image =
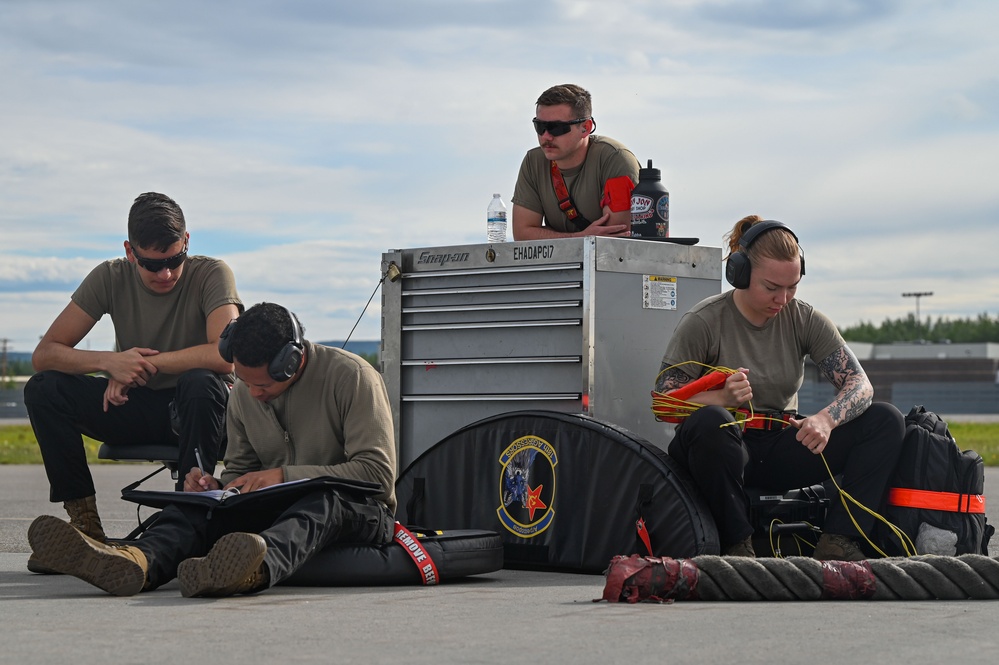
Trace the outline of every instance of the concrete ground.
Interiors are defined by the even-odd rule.
[[[112,597],[72,577],[34,575],[26,571],[28,525],[39,513],[62,515],[61,506],[47,502],[48,483],[40,466],[0,466],[0,663],[176,663],[181,661],[363,663],[677,663],[706,664],[729,663],[872,662],[905,664],[979,661],[998,646],[994,628],[999,622],[999,602],[990,601],[735,603],[689,602],[629,605],[590,602],[602,594],[603,578],[598,576],[505,570],[436,587],[330,588],[277,587],[259,595],[220,599],[184,599],[175,581],[156,591],[129,598]],[[120,488],[149,471],[152,465],[95,465],[99,504],[109,535],[122,537],[135,523],[135,505],[117,499]],[[163,473],[144,487],[169,490],[170,480]],[[999,487],[999,469],[989,468],[985,487]],[[989,506],[989,523],[999,523],[999,504]],[[990,556],[999,555],[999,542],[992,543]]]

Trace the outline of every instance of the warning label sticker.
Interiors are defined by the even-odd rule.
[[[643,275],[643,309],[677,310],[677,278],[673,277],[654,275]]]

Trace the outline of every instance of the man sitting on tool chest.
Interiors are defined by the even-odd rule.
[[[596,124],[592,116],[591,94],[575,84],[553,86],[539,97],[533,122],[540,146],[529,151],[522,163],[512,199],[513,207],[512,226],[515,241],[594,235],[629,237],[631,232],[630,192],[638,180],[639,162],[623,144],[609,138],[594,135]]]

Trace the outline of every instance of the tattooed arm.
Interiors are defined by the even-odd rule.
[[[832,403],[813,416],[799,420],[792,420],[792,424],[799,429],[797,439],[810,450],[817,454],[822,452],[826,445],[832,429],[861,415],[873,402],[873,387],[859,362],[851,350],[844,345],[816,364],[819,369],[838,391]]]
[[[662,393],[666,393],[681,387],[694,380],[688,374],[678,368],[668,366],[664,363],[656,380],[655,390]]]
[[[849,347],[844,345],[817,364],[823,374],[838,391],[834,400],[826,409],[836,426],[850,421],[862,414],[873,402],[873,387],[859,362]]]
[[[733,408],[737,407],[752,399],[752,391],[748,377],[749,370],[741,367],[736,373],[729,375],[721,389],[704,391],[690,397],[688,401],[704,405],[715,405]],[[680,369],[663,364],[660,374],[656,381],[656,392],[667,393],[673,391],[694,380]]]

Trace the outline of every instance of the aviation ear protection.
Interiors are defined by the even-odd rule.
[[[751,274],[751,262],[746,252],[757,238],[768,231],[779,228],[784,229],[793,236],[797,244],[798,239],[795,233],[783,223],[775,220],[766,220],[753,224],[742,236],[739,241],[740,249],[732,253],[728,258],[725,273],[727,281],[736,289],[745,289],[749,287]],[[805,275],[805,267],[804,254],[799,245],[800,269],[801,276]]]
[[[284,308],[290,318],[293,332],[293,338],[285,343],[268,365],[268,375],[275,381],[282,382],[290,380],[298,370],[304,353],[304,344],[301,328],[295,316],[288,309]],[[233,355],[231,346],[232,336],[239,319],[230,320],[220,335],[218,346],[220,355],[226,362],[233,363]]]

